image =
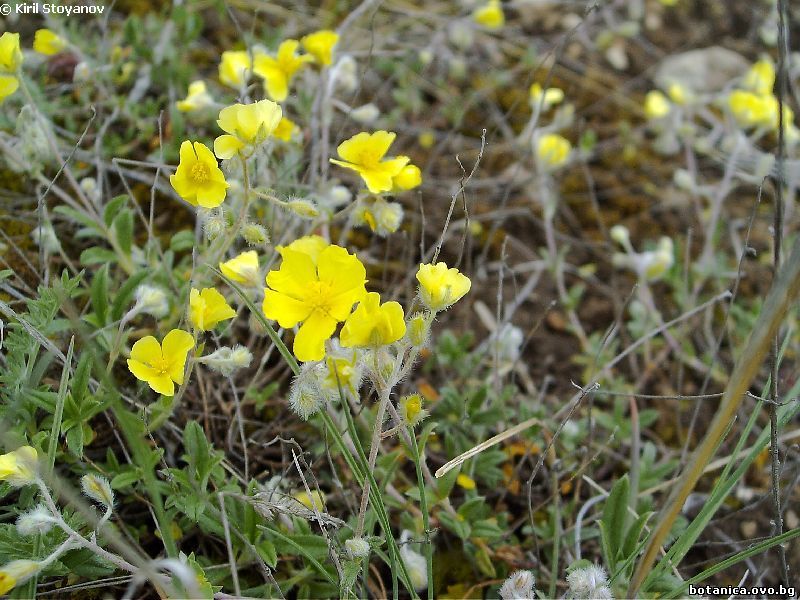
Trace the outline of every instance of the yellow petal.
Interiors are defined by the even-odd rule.
[[[191,334],[185,331],[177,329],[173,329],[163,339],[162,346],[164,359],[168,365],[168,373],[172,380],[179,384],[183,383],[184,374],[187,352],[195,346],[194,339]]]
[[[146,364],[136,360],[128,359],[127,364],[130,371],[136,378],[142,381],[149,382],[152,380],[162,376],[163,374]]]
[[[337,321],[320,311],[315,311],[308,317],[298,331],[294,341],[293,350],[297,359],[304,362],[309,361],[319,361],[325,356],[324,342],[330,338],[336,327]]]
[[[154,336],[147,336],[137,341],[132,347],[130,356],[132,360],[149,365],[161,361],[163,357],[161,346]]]
[[[19,87],[19,82],[16,77],[9,75],[0,75],[0,103],[7,97],[16,92]]]
[[[281,327],[286,328],[292,327],[296,325],[307,318],[311,311],[312,307],[297,299],[282,293],[269,289],[265,289],[262,309],[265,315],[268,319],[277,320]]]

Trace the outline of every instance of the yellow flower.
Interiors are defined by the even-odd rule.
[[[17,585],[24,582],[40,569],[40,563],[31,560],[23,559],[21,560],[15,560],[3,566],[0,570],[0,595],[5,595]]]
[[[549,170],[557,169],[565,164],[571,151],[571,146],[570,142],[561,136],[556,134],[545,134],[538,139],[536,148],[537,158],[541,165]]]
[[[301,40],[304,49],[320,64],[324,66],[329,66],[332,62],[332,55],[334,47],[339,40],[339,36],[336,32],[329,30],[321,30],[305,36]]]
[[[296,52],[299,45],[299,41],[292,39],[287,39],[280,44],[276,56],[262,54],[257,56],[254,61],[254,72],[264,79],[265,90],[269,97],[277,102],[282,102],[288,95],[289,85],[295,73],[307,63],[314,59],[308,55],[298,56]]]
[[[755,126],[766,127],[774,127],[778,120],[778,103],[773,95],[760,95],[749,91],[735,90],[728,96],[728,103],[732,114],[741,127],[751,127]]]
[[[657,90],[652,90],[645,96],[644,109],[646,115],[648,119],[658,119],[662,118],[668,114],[671,108],[670,102],[664,94]]]
[[[219,264],[220,271],[229,279],[237,283],[245,284],[250,287],[256,287],[259,283],[260,278],[259,267],[259,260],[256,251],[246,251],[233,258],[228,261]]]
[[[131,372],[137,379],[147,382],[151,389],[165,396],[174,396],[174,383],[183,384],[185,367],[188,353],[195,345],[192,335],[184,330],[172,329],[164,338],[161,344],[152,336],[145,337],[137,341],[132,347],[130,357],[127,361],[128,367]]]
[[[490,0],[486,5],[475,10],[473,14],[474,21],[490,30],[496,30],[501,28],[505,23],[505,17],[499,0]]]
[[[465,474],[461,473],[456,477],[456,483],[461,487],[466,490],[472,490],[476,489],[476,481],[469,476]]]
[[[548,88],[544,91],[541,85],[537,82],[532,84],[529,90],[530,100],[532,106],[537,107],[541,105],[541,110],[546,111],[551,107],[563,101],[564,97],[564,92],[558,88]]]
[[[421,264],[417,273],[416,277],[420,285],[420,292],[423,302],[433,311],[438,311],[447,308],[459,300],[470,290],[471,282],[469,278],[462,274],[455,268],[448,268],[444,262],[432,264]]]
[[[340,144],[337,149],[338,154],[343,160],[329,159],[332,163],[358,172],[366,184],[370,192],[375,193],[390,191],[393,186],[393,177],[398,176],[411,159],[403,156],[386,160],[382,160],[395,138],[395,133],[381,130],[371,134],[364,132],[359,133]]]
[[[190,83],[187,96],[185,99],[177,101],[176,106],[179,111],[184,112],[190,112],[202,110],[210,107],[214,105],[214,100],[208,91],[204,81],[200,80]]]
[[[421,185],[422,181],[421,170],[415,165],[411,164],[407,164],[399,173],[392,178],[392,187],[393,191],[405,191],[413,189]],[[397,157],[400,158],[407,158],[405,157]]]
[[[343,347],[377,347],[390,344],[405,336],[406,328],[403,309],[399,303],[392,301],[381,304],[379,294],[375,292],[369,292],[347,319],[341,331],[340,339]]]
[[[423,407],[423,400],[421,394],[412,394],[401,398],[399,405],[399,412],[403,423],[413,428],[425,419],[428,413]]]
[[[12,74],[16,73],[22,63],[23,57],[20,48],[19,37],[19,33],[4,32],[0,38],[0,73],[7,73]]]
[[[19,87],[19,81],[15,76],[0,74],[0,104],[7,97],[16,92]]]
[[[214,145],[215,154],[221,159],[229,159],[247,147],[251,147],[264,142],[273,132],[278,125],[282,117],[282,110],[280,106],[269,100],[264,100],[249,104],[236,104],[222,109],[219,114],[218,125],[226,134],[216,138]]]
[[[358,364],[358,356],[355,351],[351,350],[347,351],[338,349],[325,357],[322,385],[324,389],[331,391],[338,397],[340,385],[342,390],[356,393],[361,382],[361,369]]]
[[[743,87],[760,95],[767,95],[772,93],[776,76],[775,70],[772,62],[769,58],[765,58],[754,63],[745,75],[742,83]]]
[[[281,327],[289,328],[303,322],[294,340],[293,351],[300,361],[320,361],[325,355],[324,343],[333,333],[337,324],[347,318],[354,304],[365,296],[366,271],[360,260],[342,247],[330,245],[319,252],[316,261],[313,255],[286,247],[278,249],[283,259],[279,270],[272,270],[267,276],[263,311],[267,318],[277,320]]]
[[[691,97],[691,93],[685,86],[678,83],[671,83],[667,90],[669,97],[675,104],[682,105],[687,103]]]
[[[285,142],[290,141],[294,133],[298,128],[295,123],[286,117],[282,117],[280,121],[273,132],[273,136],[278,139]]]
[[[200,206],[204,208],[213,208],[219,206],[225,199],[229,185],[218,165],[217,160],[209,148],[199,142],[184,141],[180,148],[180,162],[175,174],[170,176],[170,182],[177,193],[186,201],[194,206]]]
[[[35,33],[33,48],[36,52],[49,56],[57,54],[66,48],[67,42],[54,32],[48,29],[38,29]]]
[[[214,288],[206,288],[200,291],[192,287],[190,294],[190,309],[189,313],[190,321],[195,328],[201,331],[207,331],[213,329],[218,323],[232,318],[236,316],[236,312],[226,301],[223,295]]]
[[[386,236],[397,231],[401,224],[403,219],[403,208],[401,204],[394,202],[388,202],[382,197],[379,196],[371,199],[369,198],[359,202],[353,214],[353,220],[354,224],[359,225],[367,224],[371,230],[381,236]]]
[[[38,468],[38,455],[36,449],[30,446],[23,446],[0,457],[0,481],[6,481],[14,487],[21,487],[32,483],[36,480]]]
[[[245,51],[227,51],[222,53],[221,57],[221,61],[218,68],[219,78],[222,83],[236,89],[241,88],[248,79],[252,64],[249,52]]]
[[[316,510],[320,512],[324,510],[325,496],[322,492],[313,489],[310,494],[305,491],[300,491],[293,494],[293,498],[310,510]]]

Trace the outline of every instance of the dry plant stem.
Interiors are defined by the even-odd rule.
[[[656,520],[657,525],[653,530],[642,557],[638,563],[628,590],[627,597],[635,597],[650,571],[659,549],[670,531],[688,495],[693,489],[729,426],[749,386],[755,377],[771,345],[773,339],[789,308],[800,292],[800,238],[794,244],[791,256],[779,272],[744,348],[740,353],[719,407],[705,437],[696,449]]]
[[[384,417],[391,392],[391,387],[385,384],[380,387],[380,398],[375,420],[368,459],[368,470],[374,471],[375,464],[380,443],[380,439]],[[370,479],[365,477],[355,537],[362,537],[364,530],[366,511],[369,500],[370,484]]]
[[[556,243],[554,226],[552,216],[545,215],[544,224],[548,253],[559,296],[559,300],[566,311],[574,334],[579,340],[583,349],[588,348],[588,339],[577,315],[574,310],[569,304],[570,302],[564,278],[564,271],[562,267],[561,261],[558,256],[558,251]]]
[[[774,250],[773,261],[775,273],[780,267],[783,234],[784,202],[783,197],[785,158],[785,127],[783,106],[787,87],[787,75],[785,59],[787,50],[787,45],[785,24],[786,10],[785,0],[776,0],[779,19],[778,36],[779,40],[778,89],[778,148],[776,160],[777,173],[776,182],[774,216]],[[774,513],[774,536],[782,536],[784,528],[780,494],[780,464],[778,438],[778,423],[777,408],[779,400],[778,384],[779,366],[780,333],[776,331],[771,354],[771,375],[770,396],[772,401],[768,405],[770,424],[771,490]],[[787,558],[784,544],[777,544],[782,581],[788,588],[790,585]]]

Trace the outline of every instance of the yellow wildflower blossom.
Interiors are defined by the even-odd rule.
[[[36,449],[30,446],[23,446],[13,451],[0,456],[0,481],[6,481],[14,487],[20,487],[31,484],[36,480],[38,468],[38,455]]]
[[[15,560],[3,566],[0,570],[0,595],[5,595],[16,586],[23,583],[27,580],[40,569],[40,564],[35,561],[24,559],[19,560]]]
[[[219,114],[218,125],[226,134],[216,138],[214,145],[214,150],[217,157],[221,159],[230,159],[244,149],[263,143],[273,132],[278,125],[282,117],[282,110],[280,106],[269,100],[264,100],[249,104],[236,104],[222,109]]]
[[[735,90],[728,97],[728,105],[735,120],[743,127],[774,127],[778,120],[778,103],[775,97],[770,94],[766,95],[760,95],[749,91]]]
[[[472,490],[476,489],[476,481],[469,476],[465,474],[461,473],[456,477],[456,483],[461,487],[466,490]]]
[[[313,489],[310,494],[305,491],[300,491],[293,494],[293,498],[310,510],[316,510],[320,512],[324,510],[325,496],[322,492]]]
[[[49,56],[55,55],[64,50],[67,46],[67,42],[54,32],[48,29],[40,29],[35,32],[33,47],[34,51]]]
[[[340,339],[343,347],[377,347],[390,344],[400,339],[405,335],[406,329],[404,318],[404,311],[399,303],[392,301],[381,304],[379,294],[375,292],[369,292],[347,319],[341,331]]]
[[[249,52],[245,51],[224,51],[221,56],[221,61],[218,68],[219,78],[222,83],[230,87],[237,89],[241,88],[245,83],[249,77],[249,73],[252,68],[252,62]]]
[[[267,318],[277,320],[281,327],[290,328],[302,322],[295,338],[293,348],[296,357],[302,361],[320,361],[325,355],[324,343],[333,333],[337,324],[347,318],[354,304],[365,296],[366,271],[360,260],[340,246],[330,245],[319,252],[316,260],[309,254],[286,247],[278,249],[283,259],[279,270],[273,270],[267,275],[263,311]]]
[[[17,72],[22,63],[23,57],[21,52],[18,33],[4,32],[0,38],[0,73],[4,73],[13,74]]]
[[[362,132],[341,143],[336,150],[343,160],[329,159],[332,163],[358,172],[366,184],[370,192],[375,193],[390,191],[393,186],[393,178],[399,175],[410,159],[404,156],[383,160],[386,153],[396,137],[395,133],[381,130],[373,133]]]
[[[429,413],[423,407],[423,397],[419,394],[412,394],[401,398],[398,407],[399,413],[404,424],[411,427],[414,427],[424,420]]]
[[[227,261],[219,264],[220,271],[229,279],[234,282],[244,284],[250,287],[256,287],[259,283],[260,279],[259,266],[259,259],[256,251],[246,251]]]
[[[301,237],[284,247],[278,247],[277,250],[280,251],[285,248],[291,251],[304,253],[310,256],[315,264],[318,262],[320,253],[331,244],[326,239],[318,235],[310,235]]]
[[[180,148],[180,162],[175,174],[170,176],[170,182],[177,193],[186,201],[194,206],[200,206],[204,208],[213,208],[219,206],[225,199],[229,185],[218,165],[217,160],[209,148],[199,142],[184,141]]]
[[[657,90],[651,90],[645,97],[644,108],[645,114],[648,119],[660,119],[667,115],[671,109],[671,104],[665,95],[661,92]]]
[[[541,106],[541,111],[546,111],[551,107],[563,101],[564,97],[564,92],[558,88],[551,88],[543,89],[540,84],[537,82],[532,84],[529,90],[530,101],[532,106],[537,107]]]
[[[298,56],[296,52],[299,45],[298,40],[288,39],[281,43],[275,56],[260,54],[254,59],[254,72],[263,79],[266,93],[273,101],[282,102],[287,98],[291,80],[296,72],[309,62],[313,60],[312,56],[306,55]]]
[[[236,316],[236,312],[227,302],[222,294],[214,288],[206,288],[200,291],[194,288],[190,290],[189,315],[190,321],[195,328],[201,331],[207,331],[213,329],[218,323],[232,318]]]
[[[571,145],[569,141],[557,134],[545,134],[538,139],[536,146],[536,153],[539,163],[548,170],[556,169],[564,165],[569,157],[571,150]]]
[[[760,95],[767,95],[772,93],[776,77],[774,65],[770,59],[765,58],[754,63],[745,75],[742,84],[747,89]]]
[[[301,39],[302,47],[320,64],[324,66],[329,66],[332,62],[332,58],[333,50],[339,39],[339,35],[335,32],[330,30],[321,30],[305,36]]]
[[[437,311],[447,308],[459,300],[470,290],[471,282],[469,278],[461,273],[455,268],[449,268],[442,261],[434,264],[421,264],[416,275],[419,285],[420,294],[424,303],[433,311]]]
[[[473,13],[473,18],[475,22],[491,30],[496,30],[502,28],[505,23],[505,16],[499,0],[490,0],[487,4],[477,9]]]
[[[190,112],[199,111],[210,107],[214,105],[214,101],[208,90],[204,81],[200,80],[190,83],[187,96],[185,99],[177,101],[176,104],[177,109],[182,112]]]
[[[194,347],[195,343],[191,334],[183,330],[172,329],[164,338],[161,344],[152,336],[147,336],[137,341],[132,347],[130,357],[127,361],[128,367],[131,372],[137,379],[147,382],[154,391],[165,396],[174,396],[174,383],[181,385],[184,381],[184,374],[188,352]]]

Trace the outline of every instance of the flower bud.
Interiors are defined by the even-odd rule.
[[[19,534],[24,537],[47,533],[56,522],[56,518],[50,513],[44,505],[38,505],[37,507],[20,515],[16,522],[16,527]]]
[[[614,226],[609,230],[609,234],[611,238],[622,246],[627,248],[630,243],[629,230],[624,226],[619,224]]]
[[[307,362],[302,365],[300,373],[294,379],[290,387],[289,402],[291,409],[304,420],[308,420],[312,416],[321,409],[325,401],[325,397],[322,392],[318,374],[315,363]]]
[[[310,201],[302,199],[294,199],[287,202],[287,207],[293,212],[299,216],[305,218],[316,218],[320,215],[318,208]]]
[[[594,565],[590,565],[582,568],[573,569],[567,576],[567,582],[569,586],[566,598],[577,599],[591,598],[594,599],[609,599],[613,598],[610,590],[607,585],[608,581],[606,572],[602,567]]]
[[[529,570],[521,570],[513,573],[506,579],[499,591],[500,596],[502,600],[517,600],[534,598],[535,577]]]
[[[32,230],[30,234],[33,241],[47,253],[53,253],[58,252],[61,247],[57,236],[51,224],[46,223]]]
[[[429,413],[423,407],[423,400],[420,394],[413,394],[403,397],[399,402],[399,412],[404,424],[410,427],[414,427],[423,421]]]
[[[213,241],[223,234],[227,228],[227,223],[224,215],[222,211],[211,211],[203,222],[203,229],[205,236],[208,241]]]
[[[428,341],[430,333],[430,322],[424,313],[417,313],[408,320],[406,336],[407,340],[414,346],[418,348],[424,347]]]
[[[136,288],[135,296],[136,302],[134,306],[134,312],[141,312],[152,315],[157,318],[162,318],[168,313],[169,307],[166,293],[161,288],[145,284],[143,284]]]
[[[88,474],[81,477],[81,486],[85,495],[96,502],[110,509],[113,505],[114,499],[114,495],[110,485],[107,479],[101,476],[92,474]]]
[[[24,559],[19,560],[15,560],[7,564],[0,568],[0,595],[4,595],[16,586],[25,582],[40,569],[40,563],[35,561]]]
[[[234,348],[224,347],[219,348],[211,354],[202,357],[196,360],[206,365],[213,370],[227,377],[239,369],[248,367],[252,360],[252,354],[246,347],[239,345]]]
[[[401,535],[401,542],[400,555],[407,568],[411,582],[417,592],[421,591],[427,588],[427,563],[425,557],[411,548],[409,544],[405,543],[411,535],[408,531],[404,531]]]
[[[262,245],[269,242],[269,235],[264,227],[255,223],[245,223],[241,230],[241,234],[246,243],[251,246]]]
[[[13,487],[22,487],[36,482],[38,478],[38,454],[35,448],[28,446],[23,446],[13,451],[0,456],[0,481],[6,481]]]
[[[353,560],[365,559],[370,554],[370,546],[368,541],[361,537],[356,537],[345,540],[344,544],[347,557]]]
[[[458,48],[462,50],[465,50],[472,46],[474,39],[474,32],[472,27],[462,20],[459,20],[452,23],[448,31],[448,36],[451,43]]]
[[[377,120],[380,115],[380,111],[376,105],[372,103],[368,103],[352,110],[349,114],[350,118],[359,123],[364,124],[370,124]]]

